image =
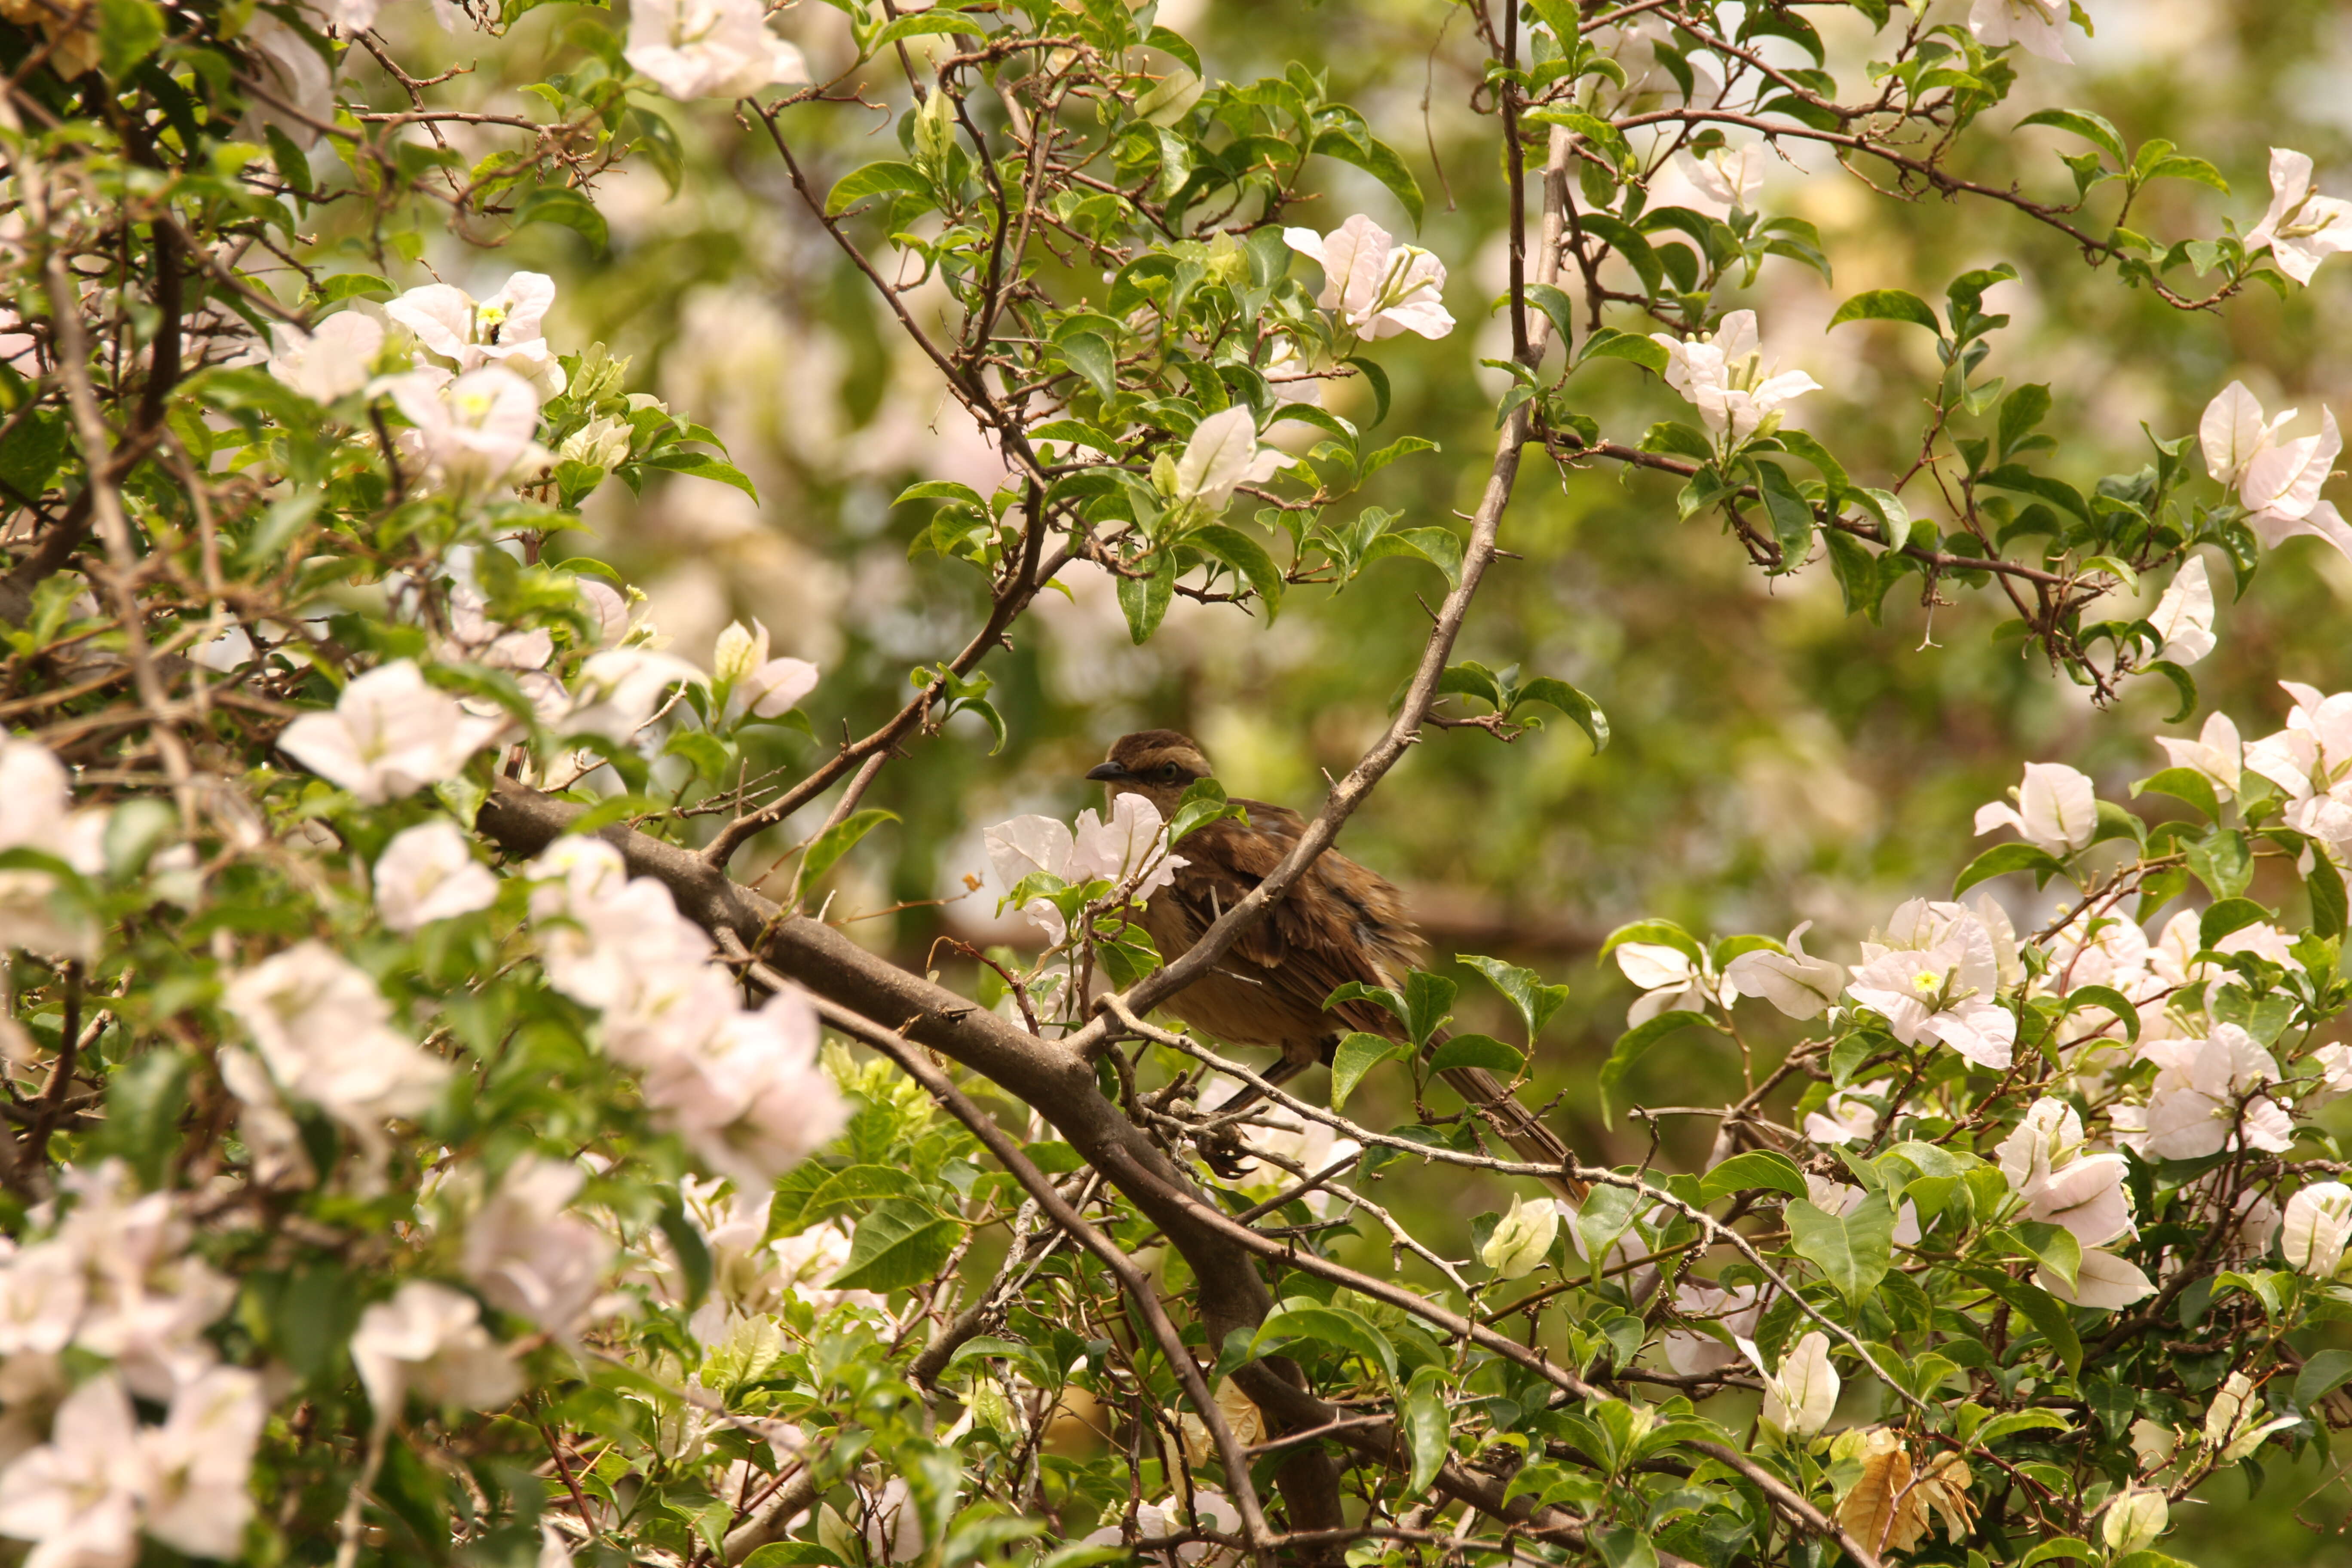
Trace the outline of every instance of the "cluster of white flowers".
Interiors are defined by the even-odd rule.
[[[1238,404],[1200,421],[1179,457],[1163,454],[1155,462],[1155,479],[1174,505],[1194,509],[1207,518],[1223,513],[1240,485],[1262,483],[1294,460],[1277,448],[1260,446],[1255,416],[1248,405]]]
[[[1189,1530],[1196,1517],[1201,1526],[1228,1535],[1241,1532],[1241,1518],[1237,1510],[1224,1494],[1207,1487],[1193,1487],[1191,1498],[1193,1513],[1188,1517],[1183,1499],[1173,1495],[1154,1501],[1137,1503],[1134,1511],[1137,1540],[1164,1539]],[[1235,1558],[1237,1554],[1208,1542],[1197,1541],[1177,1548],[1173,1554],[1178,1562],[1189,1566],[1223,1563]],[[1121,1523],[1109,1523],[1077,1542],[1080,1547],[1119,1547],[1126,1540]]]
[[[1108,822],[1090,807],[1079,813],[1076,831],[1060,820],[1038,815],[1021,816],[985,830],[984,840],[1000,892],[1008,895],[1026,878],[1044,872],[1072,887],[1099,879],[1111,881],[1115,892],[1137,903],[1146,902],[1155,891],[1172,885],[1175,871],[1189,862],[1167,851],[1164,823],[1156,805],[1138,794],[1122,794],[1115,798]],[[1026,902],[1022,910],[1056,946],[1067,938],[1067,922],[1054,903],[1041,898]]]
[[[1971,35],[1987,47],[1997,48],[2013,44],[2036,56],[2060,63],[2073,64],[2064,44],[2064,30],[2071,17],[2070,0],[1974,0],[1968,24]]]
[[[514,721],[504,710],[482,699],[461,699],[432,686],[413,660],[394,660],[349,681],[332,710],[301,715],[279,736],[279,751],[368,805],[382,805],[457,777],[477,751],[510,734]],[[713,678],[688,661],[657,650],[659,639],[631,625],[626,607],[613,590],[589,578],[575,586],[603,627],[604,647],[589,653],[568,687],[548,669],[556,651],[548,632],[512,630],[487,617],[479,594],[461,584],[452,590],[448,633],[435,645],[437,655],[508,671],[531,703],[538,721],[555,736],[595,735],[625,745],[661,713],[678,687],[710,687]],[[394,898],[396,930],[485,906],[484,881],[464,873],[463,843],[436,830],[431,837],[396,840],[397,853],[378,872],[378,893]],[[816,684],[818,668],[802,659],[769,656],[767,631],[756,620],[751,632],[735,624],[720,634],[713,658],[727,692],[726,716],[776,718],[797,705]],[[103,821],[73,841],[95,853]]]
[[[397,440],[425,482],[457,493],[481,493],[531,479],[557,458],[537,441],[541,404],[566,389],[566,374],[542,332],[557,288],[546,274],[514,273],[494,295],[479,300],[456,286],[436,282],[410,289],[383,307],[384,316],[410,334],[401,346],[389,345],[383,323],[354,308],[329,317],[313,329],[277,326],[268,368],[278,380],[324,405],[358,393],[388,397],[408,425]],[[625,438],[614,451],[599,448],[609,468],[627,454]]]
[[[1898,907],[1890,919],[1885,942],[1862,942],[1863,964],[1853,966],[1847,994],[1855,1003],[1879,1014],[1895,1037],[1909,1046],[1932,1037],[1982,1068],[2000,1071],[2011,1065],[2017,1017],[1996,999],[2000,985],[2020,973],[2014,935],[2006,916],[1986,898],[1974,909],[1950,901],[1912,900]]]
[[[2306,285],[2319,264],[2329,256],[2352,249],[2352,201],[2318,195],[2312,192],[2313,161],[2308,155],[2290,149],[2273,148],[2270,154],[2269,175],[2273,195],[2263,219],[2244,239],[2249,254],[2268,244],[2279,270]]]
[[[487,1410],[505,1405],[522,1391],[522,1377],[508,1353],[481,1324],[479,1304],[468,1294],[426,1279],[404,1282],[389,1300],[371,1306],[362,1314],[349,1347],[380,1427],[397,1418],[412,1393],[436,1405]]]
[[[31,1216],[32,1227],[50,1234],[0,1257],[0,1374],[10,1413],[0,1426],[0,1534],[37,1542],[28,1562],[58,1565],[131,1561],[141,1531],[194,1556],[235,1556],[251,1508],[245,1486],[267,1408],[257,1374],[220,1363],[204,1332],[236,1299],[233,1283],[187,1251],[192,1230],[172,1194],[138,1194],[128,1169],[112,1161],[60,1173],[65,1205],[41,1206]],[[70,1350],[110,1363],[75,1384],[65,1355]],[[131,1402],[131,1395],[167,1407],[162,1426],[142,1426]],[[26,1413],[55,1405],[45,1443]]]
[[[770,656],[770,632],[756,617],[748,632],[739,620],[720,633],[714,647],[712,675],[718,685],[726,689],[729,709],[761,718],[777,718],[797,706],[817,684],[820,671],[815,664],[795,658]]]
[[[1756,437],[1770,435],[1780,426],[1786,404],[1820,387],[1818,383],[1801,370],[1770,374],[1762,359],[1756,313],[1743,309],[1725,315],[1716,332],[1678,339],[1669,333],[1654,333],[1651,338],[1666,349],[1669,363],[1664,376],[1671,388],[1695,406],[1727,457]]]
[[[386,1121],[419,1114],[436,1101],[452,1072],[448,1062],[420,1048],[394,1026],[390,1007],[371,976],[317,940],[308,940],[229,977],[223,1004],[244,1026],[268,1072],[264,1079],[234,1047],[223,1049],[225,1079],[248,1111],[252,1130],[261,1144],[284,1144],[274,1089],[316,1106],[352,1132],[374,1165],[388,1149]]]
[[[1318,307],[1336,312],[1342,326],[1366,342],[1411,331],[1432,341],[1449,334],[1455,322],[1441,301],[1446,268],[1432,252],[1417,246],[1402,245],[1368,216],[1359,213],[1327,235],[1304,227],[1285,228],[1284,240],[1294,250],[1316,261],[1323,268],[1326,283],[1317,300]]]
[[[737,984],[715,960],[709,936],[677,911],[667,888],[649,878],[630,878],[619,852],[602,840],[574,836],[558,839],[528,870],[535,883],[530,907],[548,980],[559,992],[602,1011],[601,1039],[606,1053],[640,1072],[644,1094],[658,1125],[677,1134],[705,1168],[748,1184],[763,1185],[831,1139],[845,1121],[847,1107],[817,1060],[820,1026],[811,1003],[797,992],[781,993],[757,1010],[744,1008]]]
[[[2046,1266],[2037,1271],[2036,1282],[2053,1294],[2079,1305],[2113,1310],[2153,1293],[2155,1287],[2139,1268],[2104,1247],[2136,1234],[2125,1156],[2111,1151],[2090,1152],[2079,1113],[2065,1100],[2046,1097],[2037,1100],[1996,1152],[2022,1219],[2062,1226],[2073,1236],[2081,1249],[2079,1271],[2071,1282]]]
[[[331,711],[307,713],[296,719],[279,737],[278,749],[313,772],[353,794],[365,805],[380,805],[456,777],[474,753],[507,731],[505,719],[467,714],[456,698],[428,684],[415,663],[401,658],[381,666],[349,681]]]
[[[2244,744],[2242,755],[2242,767],[2276,785],[2285,799],[2284,825],[2324,844],[2339,863],[2352,865],[2352,693],[2324,694],[2302,683],[2282,682],[2294,704],[2282,731]]]
[[[2061,858],[2089,846],[2097,829],[2097,808],[2094,781],[2077,770],[2063,764],[2029,763],[2024,766],[2022,784],[2015,791],[2016,805],[1993,802],[1979,807],[1975,817],[1975,830],[1979,836],[2007,826],[2038,847]]]
[[[1727,218],[1735,209],[1754,212],[1770,153],[1764,143],[1756,141],[1738,147],[1719,146],[1701,155],[1679,151],[1650,186],[1650,205],[1654,207],[1681,206],[1716,218]]]
[[[2211,400],[2200,418],[2200,440],[2210,475],[2223,485],[2234,487],[2248,514],[2245,521],[2266,545],[2274,547],[2292,536],[2307,534],[2322,538],[2352,559],[2352,531],[2334,505],[2319,497],[2343,444],[2332,410],[2322,409],[2322,428],[2317,434],[2282,441],[2279,434],[2298,412],[2288,408],[2266,422],[2260,402],[2241,383],[2233,381]]]
[[[814,1225],[791,1237],[769,1238],[773,1185],[746,1186],[689,1175],[679,1184],[686,1214],[702,1234],[712,1262],[708,1296],[688,1320],[688,1328],[705,1346],[718,1346],[744,1321],[773,1317],[788,1298],[803,1301],[821,1313],[843,1304],[880,1312],[887,1306],[885,1297],[863,1289],[832,1288],[827,1282],[841,1273],[849,1261],[851,1237],[832,1222]],[[646,1281],[656,1296],[684,1308],[689,1300],[685,1271],[669,1266],[654,1271]]]
[[[1764,1384],[1765,1398],[1759,1419],[1765,1427],[1798,1442],[1820,1434],[1833,1414],[1843,1384],[1830,1359],[1828,1335],[1817,1331],[1806,1333],[1786,1352],[1777,1372],[1767,1370],[1757,1346],[1744,1338],[1738,1342],[1740,1352],[1757,1370]]]
[[[628,41],[623,57],[675,99],[742,99],[772,85],[804,85],[810,80],[806,61],[798,47],[774,36],[765,26],[766,9],[756,0],[633,0]]]
[[[74,809],[68,773],[53,753],[37,742],[11,739],[0,742],[0,849],[27,848],[54,856],[84,876],[98,874],[106,864],[104,842],[110,814],[100,808]],[[57,876],[38,868],[0,869],[0,948],[18,948],[86,962],[95,957],[101,935],[94,919],[65,899]]]
[[[567,1210],[585,1182],[585,1173],[577,1164],[529,1154],[506,1168],[490,1197],[466,1221],[459,1267],[489,1303],[561,1335],[571,1333],[592,1310],[614,1258],[614,1247],[602,1231]]]

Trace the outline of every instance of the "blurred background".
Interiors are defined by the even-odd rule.
[[[1942,892],[1973,851],[1969,817],[2033,759],[2074,763],[2116,797],[2162,763],[2151,743],[2174,694],[2150,680],[2107,711],[2013,642],[1994,643],[1998,596],[1951,586],[1952,605],[1923,610],[1916,577],[1888,595],[1883,626],[1845,616],[1826,564],[1768,584],[1710,521],[1678,524],[1668,481],[1602,468],[1559,476],[1531,459],[1504,528],[1511,559],[1490,574],[1458,656],[1569,679],[1603,703],[1616,739],[1600,756],[1565,722],[1506,746],[1477,731],[1433,732],[1346,830],[1343,848],[1407,886],[1442,950],[1505,955],[1575,989],[1538,1050],[1540,1086],[1580,1149],[1631,1161],[1649,1146],[1639,1123],[1603,1128],[1591,1084],[1634,994],[1594,952],[1619,922],[1665,914],[1703,936],[1816,922],[1810,947],[1840,958],[1903,898]],[[989,490],[1003,466],[794,198],[767,142],[709,103],[665,107],[679,135],[680,184],[638,165],[602,188],[610,254],[544,225],[490,252],[438,231],[415,237],[438,275],[486,292],[518,267],[551,272],[562,288],[546,335],[565,352],[599,340],[634,359],[628,382],[719,431],[761,497],[688,479],[597,498],[593,538],[570,542],[646,584],[672,650],[700,661],[730,619],[753,617],[825,674],[808,707],[819,738],[864,731],[905,699],[909,668],[951,652],[981,616],[977,574],[907,550],[931,507],[890,501],[910,481],[954,478]],[[1105,579],[1081,567],[987,666],[1012,738],[997,756],[978,722],[959,720],[885,773],[869,801],[901,814],[837,871],[833,917],[913,905],[848,928],[919,968],[941,931],[989,942],[1020,936],[963,878],[985,872],[981,830],[1020,811],[1068,815],[1094,798],[1079,776],[1122,731],[1166,724],[1199,737],[1230,790],[1308,809],[1382,725],[1442,583],[1430,567],[1391,560],[1340,595],[1297,589],[1276,624],[1180,601],[1150,647],[1132,647]],[[2335,262],[2290,300],[2256,287],[2221,312],[2185,318],[2072,255],[2060,236],[2001,207],[1891,199],[1823,161],[1773,165],[1761,206],[1817,223],[1835,280],[1780,259],[1717,302],[1759,311],[1767,355],[1822,383],[1794,412],[1864,483],[1887,484],[1915,452],[1934,370],[1924,333],[1891,325],[1824,326],[1840,300],[1867,288],[1906,287],[1937,302],[1953,274],[2008,259],[2025,275],[1988,296],[2011,317],[1987,373],[2050,383],[2063,445],[2046,467],[2081,487],[2148,460],[2147,437],[2190,434],[2208,398],[2239,377],[2269,406],[2352,415],[2352,260]],[[1494,124],[1465,108],[1482,60],[1462,12],[1432,0],[1168,0],[1159,17],[1195,40],[1213,75],[1242,80],[1305,59],[1408,157],[1429,199],[1420,241],[1445,259],[1454,335],[1381,345],[1397,395],[1382,437],[1418,432],[1444,448],[1393,465],[1359,498],[1405,511],[1399,527],[1449,524],[1486,473],[1496,385],[1475,360],[1507,351]],[[2352,11],[2326,0],[2085,0],[2098,30],[2070,68],[2021,58],[2020,92],[1967,142],[1957,173],[2063,201],[2073,137],[2009,125],[2042,106],[2095,109],[2135,143],[2159,133],[2220,166],[2232,195],[2175,180],[2151,189],[2131,223],[2163,244],[2260,220],[2271,145],[2311,153],[2322,191],[2352,195]],[[2280,725],[2279,679],[2352,686],[2352,566],[2314,540],[2277,552],[2236,604],[2219,559],[2221,648],[2195,669],[2204,695],[2252,737]],[[2315,1459],[2188,1510],[2168,1548],[2203,1564],[2340,1563],[2347,1496]],[[506,110],[594,11],[548,4],[498,42],[414,24],[409,43],[473,72],[446,89]],[[882,112],[808,106],[784,122],[818,185],[894,149]],[[1628,1086],[1635,1101],[1699,1103],[1737,1091],[1738,1064],[1688,1035],[1645,1058]],[[1580,407],[1620,440],[1685,410],[1635,366],[1604,361],[1572,384]],[[840,13],[808,0],[780,18],[824,79],[854,58]],[[1404,214],[1370,180],[1322,159],[1321,228],[1360,209],[1404,233]],[[1850,82],[1872,51],[1868,28],[1852,12],[1811,11]],[[1510,1036],[1475,976],[1455,967],[1471,1022]],[[1498,1197],[1451,1180],[1418,1202],[1473,1213]],[[875,67],[864,91],[875,103],[903,103],[906,83]],[[774,731],[781,763],[815,758],[819,744]],[[1698,1157],[1668,1129],[1664,1161]],[[1382,1112],[1376,1079],[1349,1109]]]

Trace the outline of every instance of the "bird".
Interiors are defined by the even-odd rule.
[[[1337,850],[1326,849],[1260,921],[1244,931],[1213,967],[1160,1005],[1177,1019],[1230,1045],[1276,1048],[1281,1058],[1260,1076],[1279,1085],[1317,1063],[1331,1063],[1339,1042],[1352,1030],[1402,1042],[1409,1037],[1391,1012],[1371,1000],[1326,1001],[1349,982],[1400,991],[1408,972],[1427,964],[1428,949],[1397,887]],[[1307,826],[1299,814],[1268,802],[1233,799],[1246,816],[1210,821],[1186,835],[1172,884],[1150,894],[1139,921],[1165,961],[1180,957],[1226,910],[1246,897],[1294,849]],[[1176,731],[1157,729],[1123,735],[1086,778],[1105,785],[1113,809],[1120,795],[1139,795],[1170,821],[1191,786],[1214,773],[1199,743]],[[1454,1068],[1441,1075],[1521,1159],[1562,1169],[1547,1185],[1577,1202],[1585,1189],[1564,1173],[1572,1156],[1567,1145],[1483,1068]],[[1227,1114],[1257,1098],[1248,1089],[1214,1109]]]

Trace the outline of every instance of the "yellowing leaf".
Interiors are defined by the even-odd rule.
[[[1839,1524],[1873,1553],[1910,1550],[1925,1531],[1928,1514],[1919,1489],[1912,1486],[1913,1466],[1898,1435],[1885,1428],[1874,1428],[1864,1435],[1862,1448],[1863,1475],[1839,1506]]]

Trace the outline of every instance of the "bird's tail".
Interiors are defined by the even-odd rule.
[[[1446,1069],[1440,1076],[1474,1108],[1488,1127],[1525,1162],[1556,1167],[1558,1173],[1543,1177],[1544,1183],[1560,1196],[1580,1205],[1590,1189],[1568,1173],[1574,1157],[1565,1142],[1526,1107],[1492,1073],[1481,1068],[1465,1067]]]

